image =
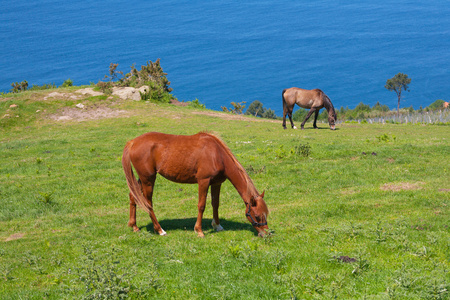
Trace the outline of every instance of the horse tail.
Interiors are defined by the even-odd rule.
[[[284,95],[287,90],[288,89],[284,89],[282,92],[282,100],[283,106],[283,110],[284,112],[287,104],[286,103],[286,101]]]
[[[130,149],[133,145],[133,141],[129,141],[126,145],[123,151],[122,164],[124,171],[128,187],[132,196],[135,199],[136,203],[149,214],[152,207],[145,198],[142,193],[142,190],[140,184],[134,175],[130,158]]]

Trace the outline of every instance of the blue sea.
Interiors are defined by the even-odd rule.
[[[137,68],[159,58],[173,89],[173,93],[181,102],[197,99],[211,109],[220,110],[222,106],[231,107],[231,102],[251,101],[258,100],[281,116],[281,91],[293,86],[309,89],[320,88],[330,97],[336,108],[345,107],[353,108],[360,102],[373,106],[377,102],[396,108],[397,95],[384,89],[385,81],[401,71],[412,79],[409,92],[404,92],[401,107],[424,107],[438,99],[450,100],[450,2],[442,0],[356,1],[160,1],[60,1],[52,0],[30,1],[19,0],[14,1],[1,1],[0,16],[0,91],[10,91],[12,82],[27,80],[31,84],[53,83],[60,86],[69,77],[77,85],[96,83],[109,73],[109,63],[119,63],[118,69],[128,73],[133,63]]]

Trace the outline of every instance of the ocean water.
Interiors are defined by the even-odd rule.
[[[173,89],[173,93],[181,102],[197,99],[208,108],[218,110],[223,106],[231,107],[230,102],[252,101],[258,100],[281,116],[281,93],[284,88],[295,86],[308,89],[320,88],[330,97],[336,108],[345,107],[353,108],[360,102],[373,106],[377,101],[392,108],[396,107],[397,96],[384,88],[387,79],[400,72],[405,73],[412,79],[409,92],[404,92],[401,107],[424,107],[438,99],[450,100],[450,2],[441,0],[355,1],[159,1],[57,1],[53,0],[19,1],[2,1],[0,11],[0,91],[9,91],[11,82],[26,80],[31,84],[54,83],[58,85],[70,77],[76,86],[95,83],[107,76],[110,63],[119,63],[118,69],[128,73],[132,64],[138,67],[159,58]]]

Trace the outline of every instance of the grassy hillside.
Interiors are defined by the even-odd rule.
[[[0,99],[0,294],[2,299],[111,299],[125,297],[132,299],[312,299],[320,298],[420,299],[448,299],[450,286],[450,245],[449,126],[374,124],[341,124],[336,131],[327,130],[328,124],[319,124],[320,129],[314,130],[308,123],[305,130],[282,129],[281,122],[184,107],[77,94],[75,88],[8,94]],[[149,216],[138,210],[138,222],[141,232],[134,234],[128,226],[128,192],[120,161],[123,147],[127,141],[145,132],[154,131],[176,134],[193,134],[203,130],[213,132],[224,140],[248,172],[260,192],[265,191],[265,199],[270,211],[268,223],[274,235],[260,239],[245,217],[245,206],[229,181],[222,188],[219,213],[225,232],[214,232],[211,227],[212,209],[208,204],[204,216],[205,238],[198,238],[193,229],[197,213],[197,185],[178,185],[158,176],[154,197],[155,212],[167,236],[155,235]],[[75,108],[80,102],[85,108]]]

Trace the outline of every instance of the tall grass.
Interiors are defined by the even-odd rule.
[[[337,131],[328,130],[326,124],[317,129],[283,130],[280,122],[247,117],[234,118],[228,114],[141,102],[118,102],[102,98],[88,98],[75,101],[57,99],[41,101],[44,91],[22,93],[0,101],[0,113],[21,116],[2,120],[0,152],[0,294],[2,299],[84,299],[116,298],[145,299],[296,299],[338,298],[351,299],[448,299],[450,251],[448,164],[449,126],[412,126],[401,124],[340,124]],[[224,232],[214,232],[211,227],[212,209],[208,205],[204,215],[205,238],[198,238],[193,230],[197,214],[197,185],[178,185],[158,176],[154,197],[154,208],[161,225],[169,235],[162,237],[155,234],[150,219],[142,210],[138,210],[137,222],[142,231],[134,234],[128,226],[128,191],[120,163],[121,153],[126,141],[148,131],[158,131],[175,134],[193,134],[203,130],[212,131],[223,139],[246,169],[260,192],[265,191],[265,199],[270,211],[268,222],[274,233],[270,238],[259,238],[245,217],[245,206],[232,185],[227,182],[222,189],[219,213]],[[120,117],[81,121],[55,121],[48,117],[79,101],[92,108],[105,106],[128,111]],[[6,112],[12,103],[18,103],[18,110]],[[44,113],[36,115],[37,108]]]

